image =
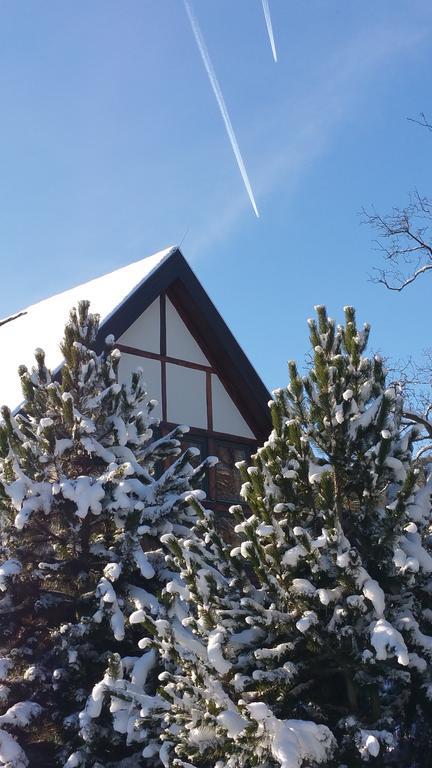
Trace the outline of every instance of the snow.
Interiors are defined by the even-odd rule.
[[[18,512],[21,508],[21,506],[27,490],[27,486],[24,476],[14,481],[9,485],[5,485],[5,489],[13,504],[14,507]]]
[[[0,387],[0,404],[6,404],[12,409],[18,408],[22,401],[20,381],[17,371],[19,365],[24,364],[31,368],[34,362],[34,352],[37,347],[42,347],[46,355],[46,364],[53,371],[61,365],[62,359],[59,343],[70,309],[83,299],[88,299],[91,303],[91,311],[99,313],[103,324],[150,275],[166,259],[173,253],[174,249],[170,247],[153,255],[32,305],[23,310],[23,314],[0,326],[0,341],[4,357]],[[54,327],[59,335],[51,333]]]
[[[372,579],[367,579],[364,583],[362,589],[364,596],[373,604],[376,614],[380,618],[383,616],[385,608],[385,596],[383,591],[376,580]]]
[[[342,596],[342,590],[339,586],[331,589],[327,589],[321,588],[317,590],[318,597],[322,605],[328,605],[332,602],[338,601]]]
[[[113,582],[117,580],[121,574],[122,566],[120,563],[113,563],[106,564],[103,571],[104,575],[109,581]]]
[[[247,708],[252,718],[263,725],[269,737],[272,754],[282,768],[300,768],[306,759],[311,762],[322,763],[328,760],[336,745],[333,735],[327,727],[310,721],[296,720],[279,720],[273,716],[271,710],[265,703],[250,703]]]
[[[172,745],[171,743],[167,741],[163,745],[159,751],[159,757],[161,762],[164,767],[165,768],[169,768],[170,764],[169,759],[170,761],[170,754],[169,756],[170,749]]]
[[[408,509],[410,518],[416,522],[421,523],[426,523],[430,518],[432,506],[431,498],[432,490],[432,474],[423,488],[418,489],[412,501],[408,502]]]
[[[38,716],[41,712],[41,707],[37,703],[29,701],[25,701],[23,702],[19,702],[8,709],[4,715],[0,716],[0,727],[7,725],[24,728],[28,726],[32,719]]]
[[[64,768],[79,768],[83,765],[82,758],[81,754],[78,752],[73,752],[69,757],[65,764]]]
[[[285,552],[283,556],[281,561],[282,565],[292,567],[294,568],[297,564],[299,559],[307,554],[307,551],[303,545],[299,544],[292,547]]]
[[[208,659],[213,666],[220,674],[224,675],[228,673],[231,668],[231,664],[225,660],[222,654],[222,643],[224,639],[224,633],[218,627],[209,633],[207,649]]]
[[[305,611],[302,617],[296,622],[296,626],[299,631],[304,634],[308,631],[311,626],[318,623],[318,618],[317,614],[313,611]]]
[[[249,725],[248,721],[236,712],[235,711],[225,710],[218,715],[216,719],[217,721],[227,732],[228,737],[235,738]]]
[[[32,483],[28,480],[28,497],[23,500],[21,508],[15,518],[14,524],[18,530],[22,530],[27,523],[33,512],[42,510],[45,514],[49,513],[51,505],[51,484],[42,482],[38,483]],[[9,489],[6,485],[5,489],[9,496]]]
[[[321,475],[326,472],[330,472],[334,469],[330,464],[326,464],[320,465],[310,462],[309,465],[309,483],[319,483],[321,479]]]
[[[316,590],[315,586],[307,579],[296,578],[292,580],[291,586],[291,590],[296,594],[301,595],[307,595],[311,596],[315,594]]]
[[[196,654],[199,658],[203,660],[207,659],[207,652],[205,647],[195,635],[180,623],[178,619],[173,619],[172,626],[176,642],[181,649],[182,653],[186,652],[192,655]],[[162,635],[169,629],[169,622],[162,620],[157,620],[155,624]]]
[[[392,469],[394,475],[394,479],[399,482],[404,482],[406,478],[406,471],[403,464],[400,460],[395,457],[390,456],[385,459],[385,465]]]
[[[268,659],[278,659],[283,654],[287,652],[290,647],[290,643],[281,643],[273,648],[264,648],[255,650],[254,653],[255,658],[259,660]]]
[[[363,760],[368,761],[372,757],[378,757],[380,750],[380,742],[383,742],[390,749],[394,748],[395,744],[395,739],[393,734],[385,730],[366,730],[360,729],[357,739],[357,743],[360,754]]]
[[[366,731],[361,732],[362,739],[360,749],[360,753],[367,759],[366,755],[370,755],[374,757],[378,756],[380,750],[380,746],[377,738],[373,734]]]
[[[106,674],[103,679],[93,687],[92,692],[87,701],[85,708],[79,715],[80,724],[82,728],[86,726],[90,720],[99,717],[101,712],[107,685],[110,681],[110,679]]]
[[[408,651],[401,633],[397,630],[388,622],[384,619],[380,619],[371,625],[371,643],[375,650],[377,659],[382,660],[387,659],[389,655],[388,651],[392,652],[397,658],[399,664],[406,666],[409,664],[409,658]]]
[[[95,515],[101,514],[102,506],[101,501],[105,494],[103,486],[87,476],[80,476],[75,480],[65,480],[60,485],[61,491],[64,498],[72,501],[77,505],[76,514],[79,518],[84,519],[90,510]]]
[[[4,731],[0,731],[0,761],[2,765],[7,766],[7,768],[27,768],[28,764],[28,760],[24,752],[15,739],[8,733]]]
[[[236,650],[245,647],[262,639],[265,635],[264,630],[258,627],[251,627],[251,628],[243,630],[239,632],[232,634],[229,639],[229,643],[230,647]]]
[[[7,560],[1,564],[0,569],[0,590],[4,592],[7,588],[7,579],[12,576],[21,573],[21,565],[18,560],[10,559],[12,560]]]
[[[201,725],[201,726],[190,729],[189,734],[188,740],[190,744],[201,746],[203,745],[207,745],[213,742],[217,741],[217,735],[216,731],[214,727],[205,725]]]
[[[102,612],[108,606],[110,606],[110,623],[115,639],[119,641],[123,640],[125,635],[124,622],[125,624],[124,616],[119,607],[115,591],[111,583],[104,577],[102,577],[99,582],[96,591],[96,596],[100,598],[100,609],[93,617],[96,622],[100,616],[100,621],[102,618]]]
[[[428,574],[432,572],[432,558],[422,545],[422,540],[420,534],[416,532],[411,532],[407,531],[406,536],[402,536],[399,541],[399,544],[404,553],[414,566],[409,569],[416,571],[420,568],[424,573]],[[404,564],[406,569],[407,567],[408,559]],[[415,568],[415,564],[417,564],[417,568]]]
[[[352,439],[357,438],[357,432],[359,428],[366,429],[371,425],[378,413],[382,402],[382,396],[378,396],[365,411],[352,417],[350,424],[349,432]]]
[[[264,523],[260,523],[257,527],[256,530],[256,534],[261,537],[265,537],[274,534],[274,529],[273,525],[269,525]]]
[[[131,675],[131,680],[132,684],[137,686],[138,689],[142,690],[146,682],[149,671],[156,665],[156,653],[154,649],[152,649],[145,653],[139,658],[138,658],[133,667]]]
[[[155,572],[142,548],[138,546],[133,550],[133,556],[137,566],[141,573],[143,577],[147,579],[151,579],[155,574]]]
[[[129,585],[128,590],[129,594],[138,610],[139,609],[149,608],[151,615],[157,615],[160,607],[157,598],[153,595],[142,588],[133,585]]]
[[[9,671],[12,665],[12,664],[11,660],[5,657],[1,657],[0,660],[0,680],[2,681],[6,679]]]

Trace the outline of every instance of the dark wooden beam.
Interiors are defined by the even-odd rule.
[[[206,396],[207,418],[207,427],[210,433],[213,431],[213,416],[212,393],[212,374],[207,371],[206,374]]]
[[[167,351],[167,346],[166,323],[166,295],[163,291],[160,296],[160,355],[165,358]]]
[[[214,370],[209,366],[204,365],[185,360],[140,349],[119,343],[115,346],[122,352],[144,358],[151,359],[192,369],[211,373]]]
[[[233,443],[237,443],[241,445],[250,446],[252,450],[258,448],[257,440],[227,433],[212,431],[196,427],[190,427],[190,431],[188,434],[191,436],[196,435],[199,437],[204,436],[210,439],[210,437],[219,440]],[[166,421],[161,421],[161,427],[170,430],[178,426],[177,423]]]

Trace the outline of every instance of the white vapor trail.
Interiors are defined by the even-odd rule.
[[[221,113],[232,148],[247,192],[251,203],[257,218],[259,218],[259,214],[252,189],[236,137],[218,80],[211,61],[207,47],[197,20],[189,0],[184,0],[184,4],[199,51],[202,59]]]
[[[269,5],[269,0],[262,0],[262,3],[266,24],[269,38],[272,50],[274,61],[277,62],[277,56],[272,24]]]

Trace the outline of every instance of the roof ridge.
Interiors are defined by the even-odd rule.
[[[27,314],[27,310],[24,310],[19,312],[0,320],[0,327],[22,316]]]

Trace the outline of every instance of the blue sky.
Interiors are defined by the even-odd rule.
[[[339,319],[344,304],[355,304],[360,320],[373,323],[371,346],[394,358],[420,354],[430,343],[430,300],[432,284],[426,279],[404,294],[391,294],[367,281],[369,272],[380,258],[373,248],[373,232],[360,223],[359,210],[374,204],[381,213],[406,202],[409,189],[431,194],[432,135],[406,120],[422,111],[431,114],[432,5],[429,0],[307,0],[270,0],[279,64],[273,62],[260,0],[197,0],[193,2],[234,126],[260,212],[260,220],[254,217],[181,0],[100,0],[67,2],[27,0],[25,8],[14,0],[3,0],[0,5],[0,85],[2,112],[0,127],[0,252],[3,316],[35,301],[143,257],[166,246],[182,242],[182,250],[270,389],[286,382],[286,362],[290,357],[302,361],[307,347],[306,321],[316,303],[326,303],[331,314]]]

